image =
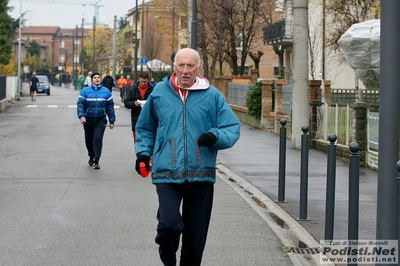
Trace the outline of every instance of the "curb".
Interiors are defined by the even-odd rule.
[[[218,163],[217,166],[217,176],[226,183],[242,197],[257,213],[270,227],[280,239],[283,245],[283,249],[288,255],[294,265],[299,265],[303,266],[310,265],[320,265],[320,245],[311,234],[287,213],[276,203],[241,177],[237,175],[223,165]],[[332,263],[327,263],[323,265],[335,265]]]

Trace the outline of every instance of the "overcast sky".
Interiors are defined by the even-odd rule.
[[[14,7],[13,11],[9,13],[12,18],[17,19],[20,15],[20,10],[23,12],[28,11],[25,17],[27,20],[24,25],[31,26],[59,26],[62,28],[74,28],[77,24],[79,28],[82,23],[82,18],[84,18],[86,23],[85,28],[89,28],[92,27],[93,18],[95,14],[95,8],[93,5],[85,6],[74,4],[65,4],[43,3],[41,2],[52,2],[48,0],[27,0],[30,2],[22,1],[22,9],[20,9],[20,0],[10,0],[8,5]],[[98,23],[104,23],[113,28],[113,20],[115,14],[118,20],[126,15],[129,9],[133,8],[136,4],[136,1],[132,0],[102,0],[98,3],[99,7],[99,19]],[[96,3],[99,0],[81,0],[80,2]],[[77,2],[72,0],[65,0],[65,2]],[[138,0],[138,5],[142,4],[142,0]]]

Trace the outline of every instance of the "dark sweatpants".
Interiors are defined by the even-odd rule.
[[[84,129],[85,137],[85,142],[89,157],[91,158],[95,158],[95,163],[98,163],[100,159],[102,149],[104,132],[107,124],[107,121],[105,117],[104,118],[96,119],[87,119],[85,124],[83,125]]]
[[[156,184],[159,202],[159,207],[157,215],[158,222],[157,235],[155,240],[159,247],[160,258],[165,265],[176,265],[176,255],[179,245],[180,237],[182,233],[182,246],[180,262],[179,266],[200,266],[203,252],[205,246],[212,208],[214,189],[214,184],[209,182],[186,182],[183,184]],[[182,216],[179,209],[182,201]]]

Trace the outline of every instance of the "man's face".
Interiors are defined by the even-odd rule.
[[[92,72],[88,72],[88,76],[92,77],[90,76],[92,76]]]
[[[146,87],[148,83],[148,79],[144,78],[139,78],[139,83],[140,87]]]
[[[175,62],[175,71],[177,78],[177,84],[183,88],[190,88],[195,82],[196,77],[200,72],[200,67],[198,64],[197,58],[196,54],[192,51],[188,50],[180,53],[178,59],[177,57],[177,62]]]
[[[101,77],[99,75],[95,75],[92,79],[92,83],[97,86],[100,85],[101,81]]]

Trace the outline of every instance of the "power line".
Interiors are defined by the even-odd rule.
[[[99,21],[99,9],[100,7],[104,7],[104,5],[99,5],[100,0],[93,2],[94,1],[76,0],[21,0],[24,2],[30,2],[43,3],[60,4],[75,5],[90,6],[94,6],[95,8],[95,13],[96,21]]]

